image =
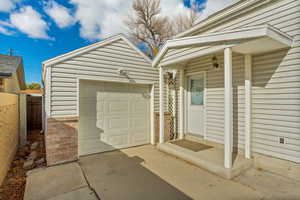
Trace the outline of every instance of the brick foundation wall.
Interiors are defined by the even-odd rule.
[[[165,121],[164,126],[164,137],[165,141],[166,141],[170,140],[171,134],[171,114],[168,112],[166,112],[164,117]],[[159,142],[159,129],[160,125],[159,120],[160,122],[159,118],[160,114],[156,112],[155,115],[155,142]]]
[[[78,159],[78,118],[51,118],[47,120],[47,131],[45,135],[46,153],[47,165],[49,166],[58,164],[66,162],[74,161]]]

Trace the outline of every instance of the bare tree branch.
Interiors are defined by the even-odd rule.
[[[186,30],[190,28],[198,18],[198,9],[197,4],[193,5],[188,14],[184,15],[180,15],[171,20],[168,16],[163,16],[161,13],[160,0],[134,0],[132,7],[134,12],[133,14],[128,16],[124,22],[127,26],[130,37],[134,39],[138,43],[143,43],[149,48],[150,54],[153,58],[157,54],[160,47],[164,44],[167,39],[169,39],[176,34]]]

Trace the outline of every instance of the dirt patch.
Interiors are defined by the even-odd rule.
[[[3,183],[0,188],[0,200],[22,200],[24,195],[26,180],[26,172],[31,169],[39,167],[46,166],[45,159],[45,154],[44,135],[38,130],[28,132],[28,143],[25,147],[19,148],[11,164],[11,166]],[[38,142],[37,146],[34,150],[37,154],[36,161],[43,159],[44,157],[44,161],[40,163],[36,162],[29,168],[25,169],[23,167],[24,163],[31,152],[31,147],[34,142]]]

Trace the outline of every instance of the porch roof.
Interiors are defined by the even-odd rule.
[[[179,38],[179,39],[168,40],[156,57],[153,62],[153,67],[160,66],[164,67],[172,65],[178,63],[184,62],[190,59],[220,51],[226,48],[231,47],[234,52],[245,54],[255,54],[287,48],[292,46],[293,41],[292,37],[266,23],[265,25],[249,27],[238,29],[195,36]],[[174,59],[170,59],[162,64],[160,61],[167,55],[169,50],[173,49],[178,50],[185,48],[197,48],[198,50],[183,56],[179,56]]]

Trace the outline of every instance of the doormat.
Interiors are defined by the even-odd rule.
[[[172,141],[171,143],[179,146],[183,148],[185,148],[195,152],[206,150],[214,147],[204,144],[200,143],[187,140],[178,140],[176,141]]]

